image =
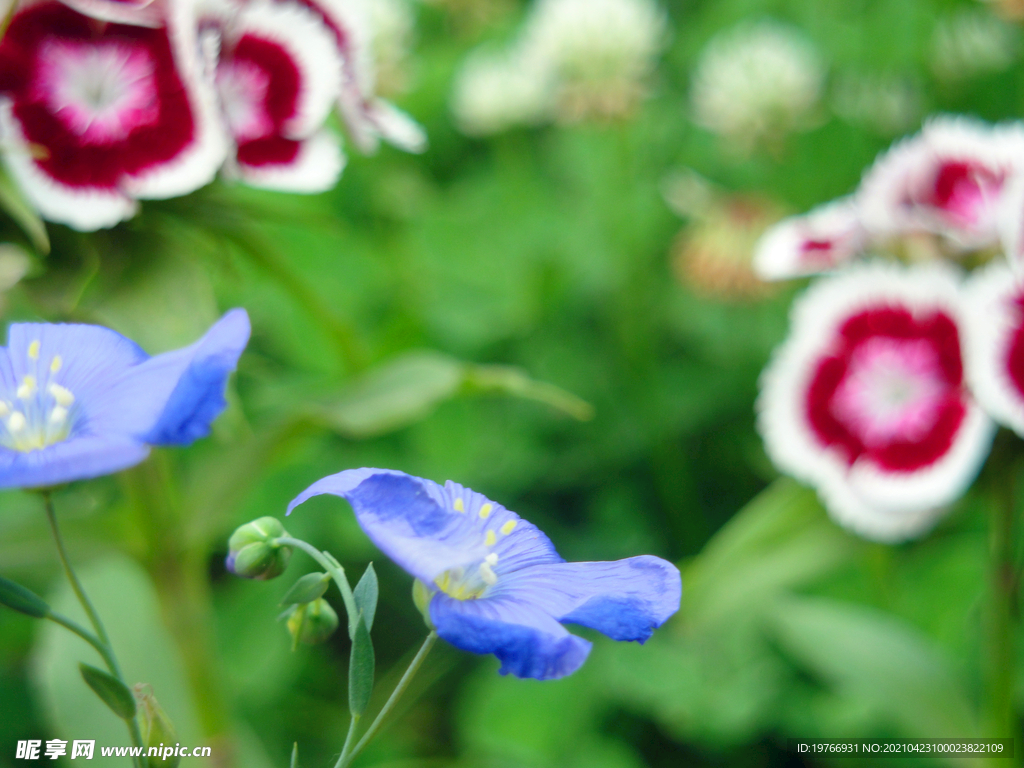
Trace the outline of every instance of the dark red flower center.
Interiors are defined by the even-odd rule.
[[[804,402],[810,427],[823,446],[839,448],[850,464],[865,458],[881,469],[893,472],[913,472],[932,464],[948,452],[966,415],[959,333],[952,318],[942,310],[916,315],[903,308],[886,306],[863,311],[847,319],[840,327],[831,352],[817,362]]]

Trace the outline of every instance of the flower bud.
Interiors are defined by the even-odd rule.
[[[137,703],[143,744],[148,754],[150,747],[155,749],[153,755],[147,755],[142,758],[144,768],[177,768],[180,762],[180,756],[175,754],[179,745],[173,725],[153,694],[151,686],[144,684],[136,684],[133,689]]]
[[[263,580],[274,578],[282,574],[287,567],[292,551],[290,547],[273,544],[274,539],[288,535],[280,522],[274,517],[264,517],[237,528],[229,540],[229,553],[226,564],[228,570],[242,577]]]
[[[287,627],[293,639],[293,648],[300,642],[311,645],[325,641],[335,632],[339,623],[338,616],[332,607],[321,597],[312,602],[297,605],[287,620]]]

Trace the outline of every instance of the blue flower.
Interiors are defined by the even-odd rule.
[[[287,512],[314,495],[331,494],[348,499],[363,530],[385,554],[433,591],[429,606],[430,618],[440,637],[465,651],[496,655],[503,664],[499,672],[525,678],[550,679],[562,677],[577,670],[589,654],[591,643],[568,632],[562,623],[572,623],[594,629],[614,639],[643,642],[679,608],[682,588],[678,568],[655,556],[640,556],[612,562],[567,563],[558,555],[550,541],[537,527],[481,495],[450,481],[444,486],[394,470],[360,469],[341,472],[316,482],[293,501]]]
[[[188,347],[151,357],[132,341],[105,327],[75,324],[14,324],[9,327],[7,348],[0,348],[0,487],[42,487],[109,474],[145,460],[151,445],[185,445],[208,434],[211,423],[226,406],[224,392],[227,380],[250,336],[248,313],[239,308],[226,313],[200,340]]]

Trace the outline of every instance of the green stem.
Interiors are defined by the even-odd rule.
[[[351,715],[350,723],[342,751],[338,761],[337,765],[344,765],[350,752],[357,726],[360,717],[356,715]]]
[[[332,578],[338,587],[345,605],[347,615],[350,638],[354,636],[356,622],[358,618],[358,613],[352,591],[343,568],[333,556],[326,552],[322,552],[304,541],[290,537],[280,537],[271,542],[276,545],[289,546],[303,550],[319,563]]]
[[[96,633],[97,637],[106,645],[110,646],[110,640],[96,611],[87,596],[82,585],[72,567],[60,532],[50,491],[43,491],[42,496],[48,520],[51,530],[65,574]],[[116,675],[120,675],[119,670]]]
[[[100,653],[110,672],[119,682],[128,687],[115,656],[108,636],[99,616],[88,597],[70,562],[57,521],[51,492],[47,490],[42,493],[47,516],[65,574],[82,607],[86,613],[95,631],[95,636],[69,619],[51,612],[47,617],[78,635],[88,642]],[[134,717],[126,721],[134,747],[143,747],[138,720]],[[141,758],[133,757],[133,764],[139,767]]]
[[[408,686],[425,659],[437,638],[437,633],[432,630],[428,635],[387,701],[365,733],[353,749],[346,755],[344,751],[335,768],[346,768],[370,741]]]
[[[997,480],[998,499],[993,517],[991,534],[993,587],[991,711],[993,736],[1004,738],[1014,736],[1017,729],[1014,696],[1015,669],[1014,656],[1015,619],[1017,604],[1017,593],[1014,560],[1014,534],[1016,511],[1016,467],[1008,465],[1006,474]]]
[[[93,634],[83,627],[65,616],[51,611],[45,618],[50,620],[77,635],[87,642],[98,652],[112,674],[117,665],[116,661],[109,647]]]

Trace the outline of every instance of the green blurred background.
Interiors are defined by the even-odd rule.
[[[345,738],[347,638],[292,653],[276,605],[287,586],[314,564],[298,553],[283,580],[247,582],[224,573],[225,541],[235,526],[262,515],[282,516],[287,502],[315,478],[350,467],[379,466],[470,486],[536,522],[569,560],[615,559],[649,552],[679,562],[684,571],[684,610],[643,648],[600,638],[585,668],[566,680],[540,683],[499,677],[496,661],[438,647],[389,727],[356,763],[362,766],[662,768],[683,765],[811,765],[786,749],[786,737],[993,736],[986,723],[989,476],[983,478],[932,536],[897,548],[862,542],[832,525],[809,491],[776,477],[753,426],[758,373],[786,331],[786,312],[797,285],[761,286],[749,276],[749,251],[765,223],[849,192],[877,153],[932,112],[970,113],[991,121],[1019,116],[1024,97],[1019,28],[992,4],[963,0],[693,0],[664,3],[672,32],[645,101],[627,118],[514,129],[483,139],[458,133],[448,107],[454,74],[470,49],[513,37],[528,7],[514,0],[448,0],[414,5],[415,37],[398,103],[425,125],[432,145],[425,155],[353,156],[335,191],[309,199],[217,184],[180,200],[144,204],[140,216],[114,230],[86,235],[49,225],[52,249],[6,297],[6,318],[103,322],[158,352],[193,341],[226,308],[244,305],[253,317],[253,337],[213,437],[186,450],[164,451],[122,476],[74,485],[55,496],[72,554],[107,624],[129,677],[150,683],[186,745],[211,745],[225,767],[283,766],[296,739],[302,766],[328,765]],[[688,99],[692,70],[715,34],[765,17],[789,24],[812,43],[828,72],[820,100],[801,129],[741,147],[697,126]],[[12,766],[19,738],[96,738],[100,744],[125,744],[126,734],[77,678],[76,661],[95,662],[88,648],[23,616],[0,611],[0,766]],[[426,632],[409,596],[411,579],[377,553],[337,498],[310,501],[286,522],[290,532],[332,552],[355,577],[372,559],[382,582],[375,636],[380,690],[387,691]],[[10,491],[0,495],[0,570],[75,613],[60,575],[38,497]],[[0,237],[34,248],[14,221],[4,218]],[[699,212],[686,201],[695,184],[705,196]],[[895,107],[874,92],[885,88],[902,98]]]

